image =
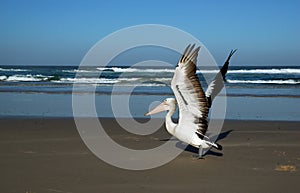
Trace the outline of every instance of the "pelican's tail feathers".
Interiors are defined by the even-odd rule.
[[[220,144],[216,143],[213,143],[212,146],[213,147],[217,149],[218,150],[222,150],[223,148]]]
[[[215,142],[212,142],[207,136],[202,134],[203,133],[195,132],[200,139],[201,139],[202,141],[203,139],[206,144],[211,146],[217,149],[217,150],[221,150],[223,149],[221,145]]]

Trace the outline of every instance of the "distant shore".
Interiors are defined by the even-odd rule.
[[[208,152],[204,159],[200,160],[194,158],[195,153],[189,148],[168,164],[155,169],[140,171],[132,171],[116,168],[102,161],[92,154],[84,144],[78,133],[72,118],[26,118],[22,119],[10,118],[0,118],[0,192],[42,192],[46,193],[61,192],[84,193],[103,192],[189,192],[221,192],[225,193],[240,192],[254,193],[265,192],[300,192],[299,180],[300,174],[300,137],[299,122],[265,121],[225,121],[219,142],[224,148],[221,152]],[[163,141],[154,139],[164,139],[170,137],[163,127],[155,133],[155,137],[147,136],[136,136],[132,137],[116,124],[114,119],[108,118],[100,120],[107,126],[109,135],[121,144],[130,147],[145,148],[163,143]]]

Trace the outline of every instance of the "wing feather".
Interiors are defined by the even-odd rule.
[[[211,107],[212,102],[214,99],[220,92],[224,86],[224,83],[229,64],[230,59],[234,53],[235,53],[237,49],[233,50],[232,49],[227,59],[222,67],[215,77],[214,79],[209,85],[205,93],[208,102],[208,106]]]
[[[179,61],[177,66],[171,83],[171,87],[173,91],[177,101],[179,109],[179,117],[178,128],[192,130],[193,133],[197,131],[204,135],[207,130],[207,118],[209,109],[206,96],[202,88],[197,75],[196,74],[196,66],[198,54],[200,47],[194,49],[195,45],[188,45],[184,51]]]

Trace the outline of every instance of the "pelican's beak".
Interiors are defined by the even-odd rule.
[[[144,114],[146,116],[152,115],[160,112],[169,110],[169,106],[166,102],[162,102],[162,103],[149,112]]]

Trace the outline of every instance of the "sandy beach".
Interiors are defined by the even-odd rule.
[[[208,152],[204,159],[195,159],[193,149],[189,148],[168,164],[151,170],[133,171],[116,168],[102,161],[90,152],[81,139],[75,126],[74,120],[70,118],[47,119],[37,118],[1,118],[0,123],[0,192],[23,193],[36,193],[40,192],[47,193],[61,192],[66,193],[121,192],[226,192],[232,193],[237,192],[300,192],[300,186],[299,182],[300,176],[300,137],[299,122],[259,121],[226,121],[218,142],[224,147],[222,152]],[[109,128],[108,133],[116,141],[122,145],[139,149],[144,149],[159,145],[169,136],[163,128],[151,136],[133,136],[125,132],[117,125],[113,119],[101,119]]]

